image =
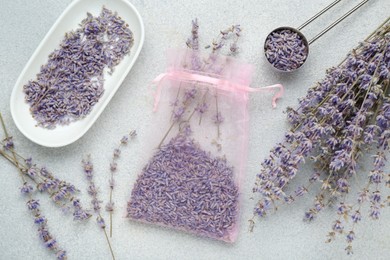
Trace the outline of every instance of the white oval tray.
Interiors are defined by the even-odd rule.
[[[109,102],[129,72],[138,57],[144,42],[144,27],[142,19],[135,7],[126,0],[74,0],[66,9],[57,20],[37,48],[27,63],[19,77],[12,91],[10,103],[11,113],[15,123],[19,130],[29,139],[34,142],[43,146],[52,147],[59,147],[67,145],[77,140],[84,135],[97,119]],[[134,44],[130,51],[130,55],[125,56],[123,60],[115,68],[113,75],[104,74],[105,80],[104,84],[105,92],[89,114],[84,118],[64,126],[58,126],[54,129],[47,129],[37,126],[37,122],[32,116],[30,112],[30,105],[25,102],[25,95],[23,91],[23,86],[30,80],[35,79],[41,65],[47,62],[49,54],[58,47],[66,32],[70,31],[79,27],[78,24],[87,16],[87,12],[97,15],[100,13],[103,6],[117,13],[128,25],[134,36]]]

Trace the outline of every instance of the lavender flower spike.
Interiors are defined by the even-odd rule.
[[[105,223],[104,219],[101,215],[101,208],[100,204],[103,202],[98,199],[99,190],[96,186],[94,182],[94,176],[93,165],[91,161],[90,155],[89,155],[84,159],[82,161],[82,165],[84,173],[88,182],[88,194],[90,195],[91,199],[91,203],[93,207],[95,215],[96,215],[96,220],[98,225],[103,231],[110,250],[111,255],[113,259],[114,260],[115,260],[115,258],[111,245],[110,241],[107,235]]]
[[[129,140],[131,140],[136,137],[137,134],[135,130],[131,130],[127,135],[123,136],[119,143],[119,144],[114,150],[112,158],[110,165],[110,173],[111,175],[109,181],[110,194],[109,195],[109,201],[106,205],[105,208],[108,213],[109,211],[110,217],[110,237],[112,237],[112,229],[113,231],[112,224],[112,217],[115,207],[114,208],[115,203],[113,201],[113,192],[115,185],[114,173],[117,171],[117,160],[119,159],[121,152],[121,148],[126,145],[128,144]]]

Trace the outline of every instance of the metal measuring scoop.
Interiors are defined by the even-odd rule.
[[[289,27],[285,26],[274,29],[267,37],[264,44],[264,51],[267,59],[273,67],[280,71],[289,72],[296,70],[304,64],[309,54],[309,45],[313,43],[343,20],[370,0],[366,0],[362,1],[326,28],[308,41],[307,39],[301,31],[305,27],[342,0],[337,0],[332,3],[323,9],[297,28]]]

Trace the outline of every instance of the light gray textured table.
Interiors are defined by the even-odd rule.
[[[124,151],[119,167],[118,180],[119,184],[115,194],[118,208],[114,218],[114,236],[112,240],[117,259],[348,259],[343,250],[346,244],[342,236],[330,244],[325,244],[326,235],[335,216],[334,209],[325,210],[314,223],[307,224],[302,221],[304,210],[311,206],[313,193],[290,206],[281,207],[278,212],[263,220],[258,221],[253,233],[248,232],[247,221],[250,217],[255,202],[249,199],[255,178],[262,160],[275,143],[280,140],[288,126],[283,111],[288,106],[296,106],[298,97],[303,96],[312,84],[324,77],[326,68],[336,65],[355,46],[377,27],[390,13],[390,0],[373,0],[351,17],[322,38],[312,46],[309,59],[302,69],[293,74],[279,74],[272,70],[263,57],[262,46],[267,33],[274,28],[284,25],[297,26],[331,1],[327,0],[276,1],[256,0],[192,1],[150,1],[136,0],[132,1],[143,17],[146,31],[145,45],[138,60],[112,101],[91,129],[80,140],[66,147],[54,149],[42,147],[27,140],[16,128],[12,121],[9,109],[9,98],[16,79],[37,46],[57,18],[71,1],[17,0],[0,0],[0,75],[1,81],[0,108],[22,154],[33,156],[37,162],[43,163],[55,172],[57,176],[70,181],[83,191],[81,195],[82,202],[87,206],[89,199],[85,191],[87,185],[80,169],[80,161],[83,155],[91,153],[94,159],[97,172],[97,183],[102,189],[103,200],[107,199],[107,169],[112,149],[119,138],[131,128],[136,128],[139,134],[137,141]],[[149,81],[165,70],[164,50],[169,47],[183,46],[190,32],[191,18],[199,17],[201,39],[204,45],[210,42],[220,30],[234,23],[241,23],[243,30],[240,58],[256,65],[255,86],[262,86],[280,82],[286,87],[286,95],[273,110],[269,103],[269,96],[252,96],[250,107],[250,144],[246,179],[242,190],[244,201],[241,213],[240,233],[237,242],[231,245],[161,228],[131,222],[124,218],[127,199],[144,158],[143,144],[148,138],[145,133],[152,123],[149,116],[152,102],[151,90],[147,88]],[[25,205],[25,200],[19,193],[20,180],[15,169],[0,157],[0,220],[0,259],[48,259],[52,257],[38,239],[35,227]],[[59,243],[68,251],[69,259],[109,259],[110,255],[103,235],[93,220],[83,224],[74,223],[70,216],[65,216],[45,198],[40,197],[45,213],[50,219],[50,228],[57,237]],[[379,221],[366,220],[357,228],[357,239],[354,244],[356,259],[387,259],[390,254],[390,211],[385,207]],[[342,14],[359,1],[345,1],[306,30],[309,38],[330,22]],[[305,179],[309,171],[304,169],[293,183],[297,184]]]

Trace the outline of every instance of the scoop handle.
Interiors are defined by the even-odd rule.
[[[335,0],[334,2],[330,4],[326,7],[320,11],[304,23],[296,29],[300,30],[299,31],[301,30],[309,24],[315,20],[323,14],[334,6],[342,0]]]
[[[316,41],[318,39],[342,21],[357,10],[362,6],[368,2],[370,0],[364,0],[361,2],[334,22],[318,34],[311,39],[308,43],[309,45]]]

